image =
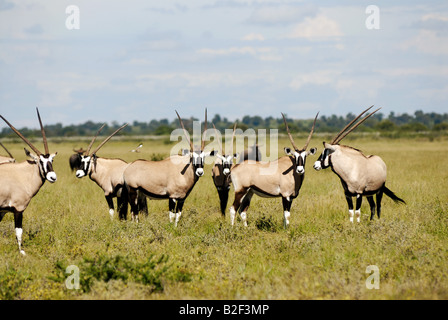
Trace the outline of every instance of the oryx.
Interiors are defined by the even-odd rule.
[[[190,145],[190,150],[183,150],[183,155],[173,155],[161,161],[137,160],[129,164],[124,173],[124,179],[129,195],[131,210],[134,219],[138,222],[137,197],[136,192],[141,191],[151,199],[168,199],[169,203],[169,219],[176,227],[181,216],[184,203],[187,197],[200,177],[204,174],[204,165],[205,157],[214,155],[216,151],[208,152],[204,152],[205,142],[205,138],[201,138],[201,148],[199,151],[194,149],[193,144],[185,129],[181,118],[176,110],[176,113],[186,138]],[[205,112],[205,120],[204,133],[206,132],[207,122],[207,109]]]
[[[283,208],[284,212],[284,223],[285,229],[289,224],[290,210],[292,202],[298,195],[304,179],[306,156],[315,154],[317,148],[312,148],[307,152],[307,148],[313,134],[318,114],[316,116],[312,127],[306,142],[303,148],[299,149],[295,144],[291,134],[285,117],[282,112],[283,119],[287,130],[288,136],[293,148],[284,148],[286,155],[272,162],[255,162],[247,160],[233,167],[231,173],[231,179],[235,192],[235,198],[233,204],[230,208],[230,216],[232,226],[237,210],[245,226],[247,226],[246,215],[252,197],[254,193],[262,197],[282,197]]]
[[[19,163],[11,163],[0,165],[0,222],[7,212],[12,212],[14,215],[15,233],[20,253],[25,255],[22,245],[22,235],[23,231],[22,226],[23,213],[32,199],[38,192],[46,180],[53,183],[58,179],[53,169],[53,160],[57,153],[50,154],[45,133],[38,109],[36,108],[45,150],[45,154],[41,152],[2,116],[0,116],[17,135],[34,151],[36,155],[32,154],[25,148],[25,153],[32,159]]]
[[[347,146],[339,145],[340,141],[357,127],[381,108],[374,111],[353,125],[360,117],[373,107],[373,106],[365,110],[347,125],[334,137],[330,143],[323,142],[324,150],[314,165],[315,170],[325,169],[331,167],[332,171],[340,178],[344,191],[349,210],[349,218],[352,223],[355,215],[358,223],[360,223],[362,196],[367,196],[371,211],[371,221],[374,217],[375,213],[375,202],[373,197],[376,193],[376,207],[378,219],[380,218],[382,197],[384,193],[396,202],[406,203],[385,186],[387,172],[386,165],[380,157],[375,155],[366,156],[360,150]],[[352,197],[356,197],[356,208],[354,213],[353,206]]]
[[[79,155],[79,166],[76,172],[76,177],[81,178],[88,175],[90,179],[96,183],[99,187],[103,189],[104,193],[109,209],[110,216],[112,219],[115,212],[114,207],[113,198],[117,198],[117,210],[119,213],[119,218],[126,221],[128,204],[127,195],[122,194],[123,182],[123,173],[128,164],[128,163],[121,159],[114,159],[98,157],[97,153],[101,147],[128,124],[123,125],[106,138],[95,150],[91,152],[91,148],[97,137],[106,124],[104,124],[98,131],[91,141],[87,149],[84,153]],[[141,208],[139,209],[145,210],[146,198],[141,198]]]
[[[12,155],[2,143],[0,141],[0,146],[8,153],[9,157],[1,156],[0,157],[0,164],[7,163],[12,163],[16,162],[16,161]]]
[[[216,154],[217,158],[212,169],[212,178],[215,186],[217,190],[220,202],[220,207],[222,216],[225,216],[225,212],[227,205],[230,186],[231,181],[230,178],[231,167],[233,166],[233,159],[237,158],[239,154],[231,154],[223,152],[223,148],[221,146],[221,141],[218,141],[218,151]],[[233,143],[235,134],[236,122],[233,129],[231,144],[231,149],[233,149]],[[217,130],[213,124],[214,129],[217,140],[220,136]]]

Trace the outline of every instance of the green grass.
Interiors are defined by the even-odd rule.
[[[77,179],[68,167],[68,157],[77,146],[70,142],[50,142],[50,152],[58,151],[54,166],[59,180],[54,184],[46,183],[34,198],[24,214],[24,246],[27,256],[20,256],[15,239],[12,214],[7,214],[0,224],[0,299],[448,299],[448,199],[446,155],[448,151],[448,142],[444,137],[430,141],[423,139],[351,139],[343,142],[367,153],[381,155],[388,167],[388,187],[406,201],[408,205],[397,205],[387,197],[383,198],[382,219],[371,221],[367,200],[363,202],[361,223],[351,224],[340,181],[330,169],[318,172],[311,168],[317,156],[311,156],[306,165],[306,178],[299,197],[293,202],[289,229],[283,229],[283,211],[280,199],[265,199],[254,196],[248,214],[248,227],[244,229],[239,218],[231,228],[228,216],[223,219],[219,210],[218,196],[212,182],[210,164],[185,202],[183,213],[177,229],[169,222],[167,201],[149,201],[149,216],[141,216],[139,224],[110,218],[102,190],[87,178]],[[159,141],[144,141],[143,152],[138,154],[127,152],[135,147],[136,142],[111,140],[98,154],[103,157],[119,157],[129,161],[139,158],[151,158],[169,154],[172,145]],[[65,285],[65,267],[75,265],[80,268],[81,290],[68,290]],[[378,266],[380,273],[380,289],[367,289],[365,283],[368,275],[365,268],[370,265]],[[23,144],[7,145],[15,157],[24,161]],[[309,146],[318,146],[318,155],[322,150],[322,142],[315,137]],[[281,139],[279,146],[279,156],[290,142]],[[229,204],[234,200],[231,193]]]

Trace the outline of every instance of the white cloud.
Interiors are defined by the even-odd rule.
[[[252,33],[248,34],[241,39],[244,41],[264,41],[265,39],[263,35],[258,33]]]
[[[418,35],[411,39],[402,43],[401,48],[407,50],[411,48],[415,48],[419,51],[427,54],[434,55],[448,55],[448,37],[444,36],[439,36],[435,30],[421,30]]]
[[[222,49],[216,49],[204,48],[197,51],[198,53],[215,56],[245,55],[252,56],[260,60],[265,61],[279,61],[283,59],[278,53],[278,49],[274,47],[262,47],[246,46],[241,47],[233,47]]]
[[[289,87],[295,90],[300,90],[303,86],[311,84],[312,85],[320,85],[335,84],[335,78],[341,74],[341,71],[331,70],[321,70],[316,72],[308,73],[303,73],[298,75],[293,78],[289,85]]]
[[[344,36],[338,23],[335,21],[321,14],[313,18],[307,17],[303,22],[296,25],[291,32],[286,35],[285,38],[304,38],[310,40],[319,40],[338,37]]]

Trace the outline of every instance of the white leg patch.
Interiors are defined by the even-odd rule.
[[[175,214],[171,211],[169,211],[169,220],[171,224],[173,222],[175,218]]]
[[[26,255],[24,251],[21,247],[22,241],[22,237],[23,229],[21,228],[15,228],[16,239],[17,239],[19,250],[22,255]]]
[[[288,227],[290,222],[289,223],[290,213],[289,211],[284,211],[284,226],[285,228]]]
[[[349,214],[350,222],[352,222],[353,224],[354,212],[353,210],[349,210]]]
[[[180,219],[182,212],[179,212],[175,214],[175,227],[177,227],[177,225]]]
[[[114,213],[114,209],[109,209],[109,213],[111,218],[113,218]]]
[[[242,211],[240,215],[242,220],[245,227],[247,227],[247,220],[246,222],[247,217],[246,212]]]
[[[355,213],[358,224],[360,221],[361,211],[360,210],[356,210]]]
[[[235,214],[236,214],[235,210],[233,206],[231,206],[230,209],[230,220],[232,227],[234,224]]]

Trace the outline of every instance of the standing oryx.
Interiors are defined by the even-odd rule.
[[[129,193],[129,200],[133,217],[138,222],[137,200],[137,191],[141,191],[147,196],[152,199],[169,199],[169,216],[170,222],[174,222],[176,227],[180,218],[185,200],[192,190],[198,180],[204,173],[203,169],[204,165],[205,157],[214,155],[215,151],[204,153],[205,141],[204,134],[201,137],[201,147],[200,151],[194,150],[193,144],[184,127],[182,120],[176,110],[176,112],[186,138],[190,145],[190,150],[184,150],[183,155],[173,155],[161,161],[137,160],[129,164],[124,173],[124,177],[125,185]],[[206,132],[207,122],[207,111],[206,109],[204,132]]]
[[[37,155],[31,154],[26,148],[24,153],[32,159],[19,163],[10,163],[0,165],[0,222],[7,212],[13,212],[14,216],[15,232],[20,254],[26,255],[22,247],[22,235],[23,231],[22,226],[23,213],[32,199],[38,192],[46,180],[52,183],[56,181],[57,177],[53,169],[53,160],[57,153],[50,154],[44,129],[41,120],[38,109],[36,108],[45,150],[45,155],[40,151],[2,116],[0,116],[8,125]]]
[[[128,200],[126,195],[122,194],[123,182],[123,173],[128,164],[128,163],[123,160],[119,159],[99,158],[96,154],[102,146],[118,132],[128,125],[127,123],[119,128],[109,136],[92,152],[90,151],[95,140],[105,125],[105,123],[93,138],[84,154],[85,155],[79,155],[79,166],[76,172],[76,177],[79,178],[89,175],[90,179],[96,183],[99,187],[103,189],[109,208],[109,213],[112,219],[114,212],[113,198],[117,197],[117,209],[119,213],[119,218],[125,220],[127,215],[127,207]],[[146,204],[146,199],[142,198],[142,203]],[[144,205],[142,209],[144,210]]]
[[[239,212],[245,226],[247,225],[246,218],[246,213],[250,204],[251,198],[254,193],[263,197],[282,197],[284,213],[284,223],[285,229],[289,224],[290,210],[292,202],[299,194],[299,191],[304,180],[305,164],[306,158],[309,154],[314,155],[317,149],[312,147],[309,152],[306,150],[311,139],[314,129],[318,114],[316,116],[307,140],[303,148],[299,149],[295,144],[292,137],[285,116],[282,114],[290,141],[294,150],[288,148],[284,148],[284,152],[288,155],[271,162],[256,162],[244,161],[243,163],[235,165],[232,169],[231,178],[235,191],[235,198],[233,204],[230,208],[230,215],[231,223],[233,226],[236,211]]]
[[[218,141],[219,149],[218,153],[216,155],[217,158],[212,169],[212,175],[213,181],[218,193],[220,202],[220,207],[222,216],[225,216],[225,212],[227,205],[230,186],[231,181],[230,178],[231,167],[233,166],[233,160],[239,156],[236,153],[232,155],[231,153],[229,154],[224,153],[221,145],[221,141]],[[231,144],[231,149],[233,149],[234,135],[235,137],[236,122],[233,129]],[[215,129],[216,139],[220,136],[213,123],[214,131]]]
[[[366,196],[370,205],[371,213],[371,221],[374,217],[375,213],[375,203],[373,197],[376,193],[378,219],[380,218],[382,197],[384,193],[396,202],[406,203],[385,186],[387,172],[386,165],[382,159],[378,156],[372,155],[366,156],[359,150],[343,145],[338,145],[340,141],[364,121],[380,109],[380,108],[371,113],[358,122],[349,129],[349,127],[361,117],[365,113],[373,107],[373,106],[365,110],[338,133],[330,143],[323,142],[324,150],[314,165],[315,170],[325,169],[331,167],[332,171],[340,178],[348,205],[350,222],[352,222],[355,214],[358,222],[360,222],[362,196]],[[354,213],[352,198],[356,196],[356,210]]]
[[[0,157],[0,164],[5,163],[12,163],[16,162],[13,156],[12,155],[0,141],[1,148],[2,147],[8,153],[9,157],[1,156]]]

